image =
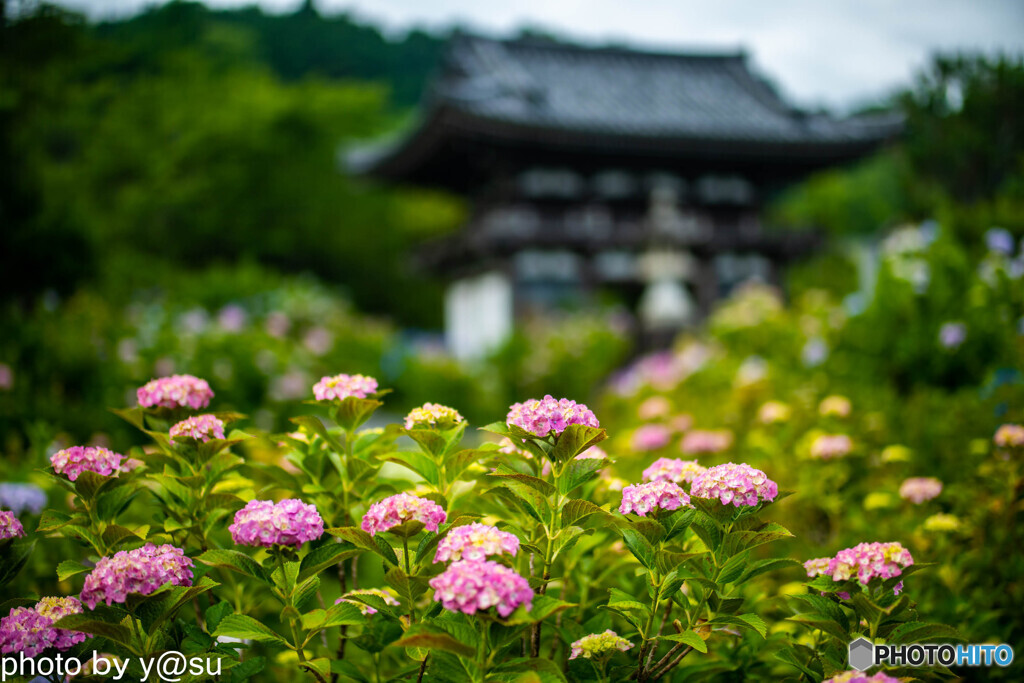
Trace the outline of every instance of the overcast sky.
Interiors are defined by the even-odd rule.
[[[524,26],[541,28],[588,43],[613,42],[660,49],[747,49],[756,66],[796,102],[806,106],[825,105],[843,109],[870,101],[908,82],[934,51],[962,49],[1024,53],[1024,0],[506,0],[502,2],[474,0],[317,0],[317,7],[326,15],[347,11],[399,33],[413,27],[444,29],[457,23],[490,34],[507,35]],[[95,17],[129,14],[153,2],[145,0],[61,0],[62,4],[82,10]],[[258,0],[268,12],[292,11],[300,0]],[[211,6],[230,7],[254,4],[253,0],[206,0]]]

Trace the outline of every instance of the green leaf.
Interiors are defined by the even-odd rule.
[[[546,595],[536,595],[533,599],[531,608],[528,612],[521,606],[505,619],[505,624],[509,626],[537,623],[557,613],[576,606],[575,604],[562,601]]]
[[[146,630],[151,631],[157,629],[168,619],[172,618],[177,610],[200,595],[220,585],[208,577],[204,576],[191,586],[177,586],[162,594],[158,600],[147,601],[143,609],[152,616],[144,619]]]
[[[779,540],[793,538],[793,534],[786,528],[774,522],[768,522],[755,529],[739,531],[735,531],[728,536],[728,550],[733,553],[752,548]]]
[[[411,470],[420,476],[429,483],[434,486],[438,486],[440,479],[440,475],[439,470],[435,462],[425,454],[420,452],[411,451],[409,452],[395,452],[386,454],[382,459],[398,464]]]
[[[419,632],[414,632],[398,640],[394,644],[401,647],[412,647],[446,651],[467,658],[473,658],[476,654],[475,649],[456,640],[446,633],[423,630]]]
[[[736,581],[741,575],[747,566],[749,554],[745,552],[729,558],[719,571],[717,577],[713,577],[716,583],[723,585]]]
[[[507,490],[509,495],[523,510],[537,521],[542,522],[550,517],[550,505],[546,497],[532,487],[511,479],[505,479],[500,485]]]
[[[357,397],[351,396],[344,399],[329,409],[332,416],[340,427],[349,432],[353,432],[366,422],[379,407],[383,405],[381,401],[370,398],[361,399]]]
[[[64,560],[57,567],[57,575],[59,581],[65,581],[71,577],[84,572],[90,571],[90,568],[85,566],[78,562],[73,560]]]
[[[120,645],[127,646],[131,640],[131,635],[129,629],[121,625],[97,620],[92,615],[82,614],[74,614],[63,617],[52,625],[57,628],[75,631],[106,638]]]
[[[232,550],[213,549],[205,552],[196,558],[200,562],[209,566],[230,570],[258,580],[267,584],[271,583],[270,575],[262,566],[246,554]]]
[[[398,562],[397,556],[384,539],[378,536],[372,536],[367,532],[357,527],[336,527],[326,529],[327,533],[346,541],[358,548],[372,552],[382,557],[392,564],[397,566]]]
[[[789,618],[788,620],[801,624],[828,634],[836,638],[842,643],[846,643],[851,639],[847,629],[835,620],[818,614],[798,614]]]
[[[755,561],[749,564],[737,583],[743,583],[759,575],[791,567],[801,566],[800,562],[791,558],[769,558]]]
[[[641,564],[648,569],[656,569],[656,564],[655,549],[644,535],[633,529],[622,529],[621,531],[625,545]]]
[[[936,639],[965,640],[955,628],[944,624],[917,622],[907,622],[896,627],[889,635],[887,640],[892,643],[902,644],[929,641]]]
[[[97,497],[100,492],[115,482],[115,477],[111,476],[104,476],[91,471],[86,470],[80,472],[74,483],[75,489],[78,494],[82,499],[91,501]]]
[[[298,581],[304,581],[311,576],[346,559],[359,555],[363,551],[349,543],[340,543],[328,542],[310,551],[301,561]]]
[[[320,437],[333,451],[341,453],[345,450],[343,445],[331,434],[323,423],[317,416],[305,415],[289,418],[291,422],[300,426],[310,433]]]
[[[543,496],[548,497],[556,492],[555,487],[546,481],[540,478],[517,472],[505,465],[499,465],[494,472],[488,474],[489,477],[508,480],[513,480],[525,484],[534,489]]]
[[[469,467],[478,461],[482,456],[488,454],[484,451],[473,449],[463,449],[450,454],[446,455],[444,459],[444,464],[446,475],[449,481],[453,481],[459,478],[462,473]]]
[[[556,439],[555,446],[550,455],[555,462],[566,462],[607,438],[607,433],[604,429],[592,427],[580,424],[574,424],[568,426]]]
[[[97,505],[97,514],[100,519],[106,521],[113,521],[126,508],[137,493],[133,487],[129,486],[121,486],[101,494],[98,498]]]
[[[222,601],[214,604],[207,608],[204,615],[205,624],[208,631],[212,632],[216,630],[223,618],[232,613],[233,613],[233,606],[227,601]]]
[[[270,642],[291,647],[285,639],[259,621],[247,615],[232,614],[224,617],[213,634],[215,637],[226,636],[245,640],[246,639],[261,642]]]
[[[823,675],[821,671],[816,671],[805,664],[793,649],[789,647],[785,647],[775,653],[775,658],[796,668],[808,676],[808,678],[816,683],[823,679]],[[817,663],[817,659],[812,659],[813,663]]]
[[[35,546],[35,539],[18,539],[13,542],[5,543],[0,543],[0,588],[12,581],[26,564]]]
[[[321,657],[298,664],[300,668],[312,673],[320,680],[329,680],[331,672],[331,660],[326,657]]]
[[[702,653],[707,653],[707,647],[706,643],[698,634],[693,631],[683,631],[685,632],[675,634],[659,636],[659,639],[675,642],[681,642]]]
[[[757,632],[764,639],[767,633],[767,627],[764,621],[758,616],[754,614],[742,614],[733,616],[719,616],[709,622],[710,625],[733,625],[751,629]]]
[[[137,535],[134,531],[118,525],[112,524],[105,529],[102,536],[103,541],[108,547],[112,549],[126,540],[144,540]]]
[[[570,499],[563,504],[561,511],[561,520],[563,526],[573,526],[593,515],[600,515],[603,520],[609,520],[611,516],[608,512],[591,502],[583,499]]]
[[[506,662],[494,669],[486,680],[508,681],[510,683],[565,683],[566,678],[556,663],[544,658],[522,658]]]
[[[84,524],[88,524],[88,519],[83,516],[73,519],[70,515],[50,509],[45,509],[42,514],[37,528],[37,532],[44,533],[58,530],[68,525],[79,521]]]
[[[563,495],[567,495],[580,486],[595,477],[598,471],[609,463],[604,459],[589,458],[580,460],[574,458],[568,461],[558,479],[559,492]]]
[[[846,634],[849,630],[849,620],[846,614],[838,603],[827,597],[815,594],[808,593],[789,596],[793,599],[802,602],[810,607],[820,616],[835,621]]]

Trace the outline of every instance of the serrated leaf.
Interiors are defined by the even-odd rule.
[[[659,639],[664,640],[683,643],[702,653],[707,653],[707,646],[704,640],[698,634],[693,631],[685,631],[681,633],[660,636]]]
[[[937,639],[965,640],[955,628],[944,624],[917,622],[907,622],[896,627],[889,635],[887,640],[892,643],[902,644],[929,641]]]
[[[563,495],[567,495],[577,488],[595,477],[598,472],[609,463],[604,459],[590,458],[579,460],[574,458],[568,461],[558,479],[558,490]]]
[[[349,543],[338,543],[328,542],[310,551],[301,561],[298,581],[302,582],[311,576],[346,559],[361,554],[362,550]]]
[[[562,433],[557,437],[551,456],[555,462],[566,462],[607,438],[607,432],[603,429],[580,424],[573,424],[566,427]]]
[[[656,569],[656,564],[655,549],[644,535],[633,529],[622,529],[621,531],[625,545],[641,564],[648,569]]]
[[[801,566],[800,562],[791,558],[770,558],[753,561],[746,569],[738,580],[737,583],[743,583],[763,574],[791,567]]]
[[[126,646],[130,643],[131,637],[130,631],[125,627],[120,625],[97,620],[92,615],[82,614],[73,614],[63,617],[52,625],[57,628],[75,631],[106,638],[118,644]]]
[[[563,504],[561,511],[561,520],[563,526],[573,526],[593,515],[599,515],[606,520],[610,517],[609,513],[593,503],[589,501],[581,499],[570,499]]]
[[[209,566],[227,569],[261,581],[270,585],[270,575],[262,566],[246,554],[231,550],[213,549],[205,552],[195,559]]]
[[[63,582],[71,577],[84,572],[90,571],[90,568],[85,566],[78,562],[73,560],[64,560],[57,567],[57,572],[58,580]]]
[[[406,647],[412,647],[446,651],[467,658],[475,657],[475,649],[456,640],[449,635],[437,632],[420,632],[409,634],[395,642],[395,646]]]
[[[224,636],[260,642],[271,642],[290,647],[287,640],[259,621],[247,615],[232,614],[223,618],[213,635],[217,637]]]
[[[492,478],[517,481],[534,489],[541,495],[546,497],[556,493],[555,487],[546,481],[540,478],[517,472],[505,465],[499,465],[494,472],[487,474]]]

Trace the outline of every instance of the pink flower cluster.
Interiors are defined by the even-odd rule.
[[[313,393],[317,401],[338,400],[353,397],[363,399],[372,394],[376,393],[378,389],[378,383],[375,378],[358,374],[352,375],[340,374],[332,377],[325,376],[313,386]]]
[[[482,523],[471,524],[454,528],[438,543],[433,563],[464,560],[481,561],[490,556],[506,554],[515,556],[519,550],[520,540],[516,535]]]
[[[640,452],[652,451],[665,447],[670,441],[672,434],[671,430],[666,426],[655,424],[646,424],[637,428],[633,434],[631,442],[631,446],[632,450]]]
[[[810,448],[810,453],[811,457],[825,460],[842,457],[850,453],[853,447],[852,441],[848,435],[842,434],[828,435],[830,434],[823,434],[814,439]]]
[[[736,507],[757,505],[761,501],[773,501],[778,493],[777,484],[768,478],[764,472],[745,464],[727,463],[712,467],[694,479],[691,488],[691,495],[698,498],[717,499],[723,504],[732,504]]]
[[[96,446],[76,446],[61,450],[51,456],[50,460],[56,474],[65,474],[74,483],[83,471],[90,471],[103,476],[116,476],[121,468],[122,455],[105,448]]]
[[[842,550],[832,558],[819,558],[805,562],[804,566],[809,578],[821,575],[829,576],[835,581],[847,581],[854,577],[862,584],[866,585],[874,578],[890,579],[901,575],[903,568],[915,564],[911,555],[899,542],[880,543],[860,543],[855,547]],[[896,586],[897,594],[902,586]]]
[[[1024,447],[1024,425],[1012,424],[1008,423],[1000,426],[997,430],[993,438],[995,445],[1004,448],[1015,448]]]
[[[421,407],[414,408],[405,418],[405,429],[424,428],[450,429],[462,423],[464,419],[458,411],[448,406],[428,402]]]
[[[207,381],[185,374],[160,378],[152,380],[136,391],[139,405],[143,407],[158,407],[171,408],[186,407],[196,410],[207,407],[214,395]]]
[[[643,471],[643,481],[654,481],[663,480],[677,483],[686,482],[690,483],[699,475],[708,470],[695,460],[686,461],[680,459],[660,458]]]
[[[4,540],[19,537],[25,536],[23,525],[13,511],[0,511],[0,540]]]
[[[557,400],[547,394],[542,400],[533,399],[520,403],[513,404],[510,408],[506,421],[509,426],[515,425],[539,437],[545,437],[551,434],[559,435],[571,424],[581,424],[596,428],[600,426],[596,416],[587,406],[565,398]]]
[[[426,530],[436,532],[440,524],[446,521],[447,515],[441,506],[430,500],[406,493],[400,493],[372,504],[362,519],[361,528],[372,535],[389,530],[411,520],[422,522]]]
[[[572,650],[569,659],[574,659],[581,656],[588,659],[599,658],[615,651],[627,651],[633,647],[633,643],[609,629],[599,634],[595,633],[587,635],[575,641],[571,645]]]
[[[212,439],[225,439],[224,422],[211,413],[197,416],[190,417],[172,426],[169,433],[173,444],[174,438],[191,439],[205,443]]]
[[[931,477],[913,477],[905,480],[901,485],[899,491],[900,497],[915,504],[920,504],[926,501],[936,498],[941,492],[943,488],[943,484],[939,479]]]
[[[262,547],[272,547],[276,545],[300,547],[303,543],[320,538],[324,531],[324,523],[315,506],[303,502],[297,499],[286,499],[277,503],[267,500],[253,500],[235,514],[234,521],[229,527],[229,531],[235,544]]]
[[[191,586],[193,561],[180,549],[167,544],[159,546],[150,543],[134,550],[117,552],[114,556],[101,558],[86,579],[80,597],[82,602],[93,610],[99,602],[105,602],[108,606],[115,602],[124,604],[129,594],[148,595],[167,583],[177,586]]]
[[[53,628],[53,624],[65,616],[82,612],[82,605],[75,597],[50,597],[41,599],[33,608],[23,607],[11,609],[9,615],[0,620],[0,654],[23,654],[29,659],[50,648],[54,648],[64,651],[87,638],[86,634],[65,629]]]
[[[733,442],[733,433],[728,430],[694,430],[686,433],[680,445],[682,452],[688,454],[706,454],[722,452],[730,448]]]
[[[434,600],[440,601],[445,609],[470,615],[496,607],[499,616],[507,617],[520,605],[524,605],[526,610],[531,610],[534,593],[527,580],[511,569],[494,561],[482,561],[464,560],[450,564],[445,572],[430,580],[429,584],[434,590]]]
[[[826,679],[823,683],[900,683],[900,679],[892,677],[881,671],[871,675],[861,672],[852,670],[837,674],[830,679]]]
[[[659,480],[651,482],[636,484],[628,486],[622,491],[622,500],[619,510],[621,514],[633,513],[640,516],[645,516],[654,509],[675,510],[684,506],[690,506],[690,496],[676,484],[669,481]]]
[[[357,600],[351,599],[352,596],[363,595],[372,595],[381,598],[388,606],[399,606],[400,602],[390,593],[385,589],[370,588],[368,589],[355,589],[347,592],[342,596],[335,600],[335,604],[346,603],[355,605],[365,617],[378,613],[377,609]]]

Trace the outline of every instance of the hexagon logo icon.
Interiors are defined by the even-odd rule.
[[[873,651],[874,649],[873,643],[862,637],[852,641],[849,645],[849,664],[851,668],[860,671],[866,670],[872,666],[874,661]]]

